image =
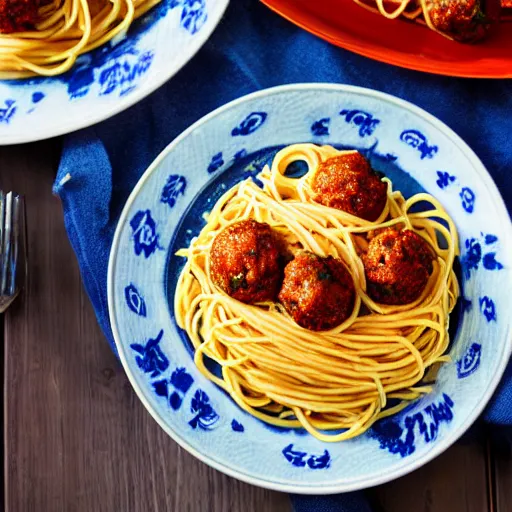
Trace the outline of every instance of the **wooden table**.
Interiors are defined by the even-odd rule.
[[[0,189],[13,189],[27,196],[30,263],[30,280],[28,290],[0,320],[0,328],[4,349],[4,406],[5,510],[9,512],[151,512],[155,511],[204,512],[289,512],[291,506],[287,495],[256,488],[223,475],[196,460],[171,440],[148,414],[133,392],[121,366],[112,353],[99,328],[82,284],[77,264],[65,232],[60,202],[50,193],[59,158],[60,140],[0,149]],[[453,447],[425,467],[395,482],[370,490],[368,494],[376,512],[512,512],[512,464],[510,456],[493,447],[484,432],[481,436]]]

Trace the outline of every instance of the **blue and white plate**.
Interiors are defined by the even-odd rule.
[[[142,99],[162,85],[190,60],[209,37],[222,17],[229,0],[163,0],[159,4],[133,24],[125,38],[113,41],[87,54],[81,56],[69,72],[54,78],[37,78],[21,80],[0,80],[0,145],[21,143],[44,139],[70,132],[104,120],[122,111]]]
[[[509,358],[512,344],[509,293],[512,282],[512,227],[504,204],[494,183],[477,157],[458,136],[428,113],[404,101],[372,90],[338,85],[307,84],[278,87],[243,97],[207,115],[171,143],[148,169],[129,198],[119,222],[111,254],[108,283],[109,304],[112,328],[123,365],[138,396],[162,428],[177,442],[201,460],[230,475],[250,483],[279,490],[303,493],[332,493],[370,487],[398,477],[426,463],[451,445],[477,418],[495,390]],[[438,198],[452,216],[460,232],[462,299],[452,318],[453,342],[449,351],[453,362],[442,366],[434,392],[393,418],[381,421],[362,437],[336,444],[321,442],[302,431],[272,428],[240,410],[230,398],[196,370],[187,338],[174,322],[173,299],[176,280],[184,261],[174,255],[177,249],[187,246],[203,225],[202,216],[228,187],[240,180],[258,173],[281,146],[299,142],[326,143],[356,148],[368,156],[376,169],[384,172],[406,196],[424,190]]]

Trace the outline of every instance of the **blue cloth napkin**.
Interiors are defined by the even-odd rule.
[[[512,81],[470,80],[436,76],[407,70],[372,61],[333,46],[307,33],[281,18],[255,0],[233,0],[217,30],[192,61],[164,86],[131,109],[99,125],[68,136],[65,140],[63,153],[54,190],[62,200],[67,231],[78,259],[83,279],[100,324],[114,351],[115,347],[109,322],[106,291],[108,258],[117,221],[127,197],[148,165],[169,142],[196,120],[224,103],[256,90],[285,83],[310,82],[332,82],[364,86],[396,95],[424,108],[456,131],[477,153],[491,173],[511,211],[512,203],[512,182],[506,172],[512,168],[512,147],[510,140],[512,129]],[[370,510],[357,492],[333,497],[292,497],[296,512],[363,512]],[[486,415],[487,421],[512,426],[512,366],[508,367],[505,378]],[[72,180],[64,184],[66,173],[72,174]]]

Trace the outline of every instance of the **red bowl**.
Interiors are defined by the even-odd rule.
[[[314,34],[336,45],[368,57],[391,64],[411,69],[452,76],[486,78],[512,78],[512,23],[504,23],[497,27],[489,38],[482,43],[471,45],[458,43],[447,39],[423,26],[401,19],[389,20],[378,14],[367,11],[351,0],[261,0],[264,4],[294,23]]]

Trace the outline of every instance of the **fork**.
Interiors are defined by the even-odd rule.
[[[0,314],[4,312],[16,298],[24,284],[27,273],[25,204],[24,197],[9,191],[7,194],[0,190]]]

